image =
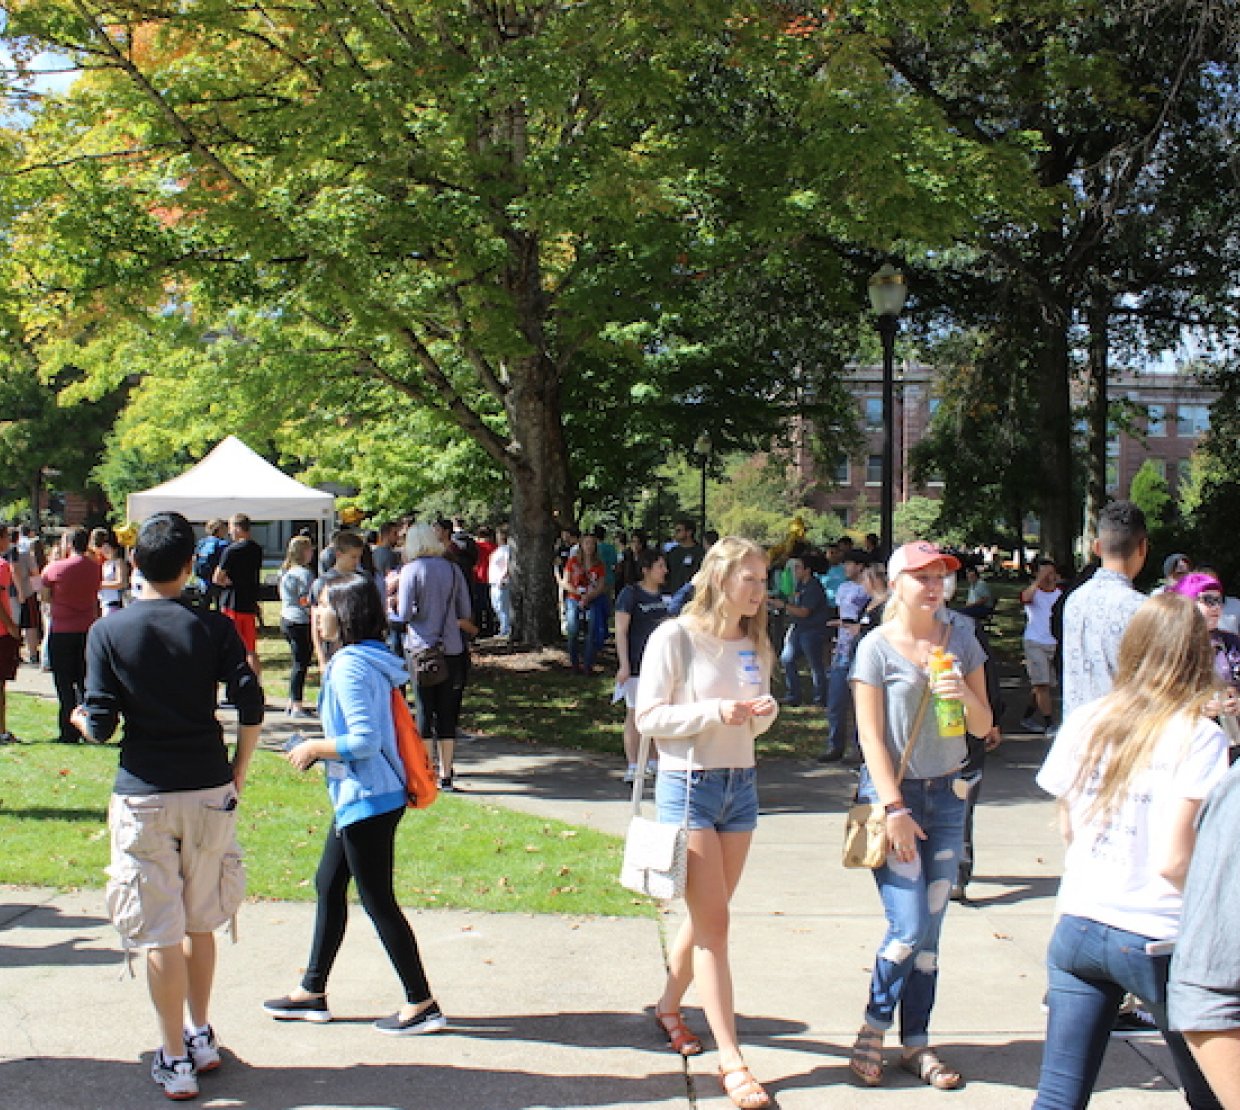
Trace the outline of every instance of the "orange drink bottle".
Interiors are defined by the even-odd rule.
[[[933,700],[936,719],[940,737],[945,738],[963,737],[965,732],[964,706],[962,700],[941,698],[936,695]],[[951,673],[956,665],[955,657],[941,647],[936,646],[931,651],[929,659],[929,668],[932,682],[942,675]]]

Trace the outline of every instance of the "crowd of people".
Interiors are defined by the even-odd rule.
[[[626,780],[654,771],[658,819],[687,828],[686,918],[672,943],[655,1019],[672,1052],[693,1057],[705,1049],[681,1010],[695,984],[718,1056],[719,1084],[741,1110],[771,1106],[771,1096],[746,1064],[736,1025],[728,911],[759,820],[756,738],[776,724],[780,703],[799,704],[803,660],[825,728],[822,762],[859,757],[856,797],[882,812],[887,855],[872,871],[885,925],[848,1067],[864,1087],[884,1083],[884,1038],[898,1025],[899,1065],[934,1089],[957,1089],[965,1078],[931,1043],[941,938],[949,901],[962,897],[973,865],[971,821],[985,753],[998,743],[1000,705],[985,633],[996,599],[976,566],[921,540],[882,556],[874,536],[863,546],[790,544],[777,560],[747,539],[705,537],[684,521],[666,545],[635,532],[615,549],[603,534],[565,529],[556,561],[570,668],[589,672],[615,624],[617,698],[625,703]],[[1133,997],[1166,1038],[1189,1106],[1240,1108],[1240,947],[1219,911],[1235,901],[1236,771],[1227,772],[1240,702],[1240,647],[1220,575],[1177,552],[1152,598],[1134,589],[1150,548],[1140,509],[1117,501],[1100,514],[1093,563],[1069,585],[1042,559],[1022,593],[1030,700],[1021,725],[1053,741],[1037,782],[1057,800],[1067,852],[1056,927],[1048,950],[1047,1032],[1035,1106],[1047,1110],[1087,1105],[1114,1020]],[[59,699],[61,737],[104,741],[125,725],[108,820],[113,840],[107,903],[126,946],[143,950],[162,1039],[151,1074],[171,1099],[194,1097],[198,1076],[221,1062],[209,1014],[215,931],[237,911],[244,889],[234,818],[265,710],[256,646],[261,553],[244,516],[210,524],[202,541],[183,517],[165,512],[144,523],[128,563],[115,537],[68,529],[54,558],[43,560],[35,538],[0,529],[0,585],[15,601],[0,611],[0,676],[45,650]],[[300,772],[323,763],[334,816],[316,876],[317,911],[307,967],[298,987],[263,1006],[277,1020],[330,1021],[326,984],[345,932],[347,886],[353,881],[399,979],[405,1001],[376,1028],[395,1035],[435,1032],[447,1026],[393,887],[396,830],[406,807],[404,773],[396,752],[393,699],[413,694],[420,732],[436,748],[440,788],[449,790],[472,637],[511,634],[508,538],[443,521],[387,523],[370,537],[342,529],[316,561],[309,537],[291,539],[279,576],[280,625],[292,658],[286,714],[318,717],[322,738],[296,740],[285,757]],[[231,756],[215,713],[221,683],[239,721]],[[306,673],[317,662],[323,675],[317,708],[305,703]],[[641,736],[655,739],[656,765],[639,766]],[[963,606],[949,608],[959,574],[969,585]],[[182,603],[190,582],[199,583],[199,605]],[[1056,727],[1054,689],[1062,685],[1062,718]],[[772,676],[782,671],[783,699],[772,695]]]

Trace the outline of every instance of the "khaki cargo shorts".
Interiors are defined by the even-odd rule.
[[[1055,645],[1024,639],[1023,644],[1027,671],[1031,685],[1054,687],[1057,683],[1054,665]]]
[[[245,891],[245,876],[241,850],[236,837],[237,791],[232,783],[203,790],[141,795],[112,795],[109,806],[111,853],[106,896],[109,915],[127,948],[153,948],[179,945],[187,933],[209,933],[228,922],[241,904]]]

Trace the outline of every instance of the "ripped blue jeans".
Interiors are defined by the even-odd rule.
[[[905,864],[891,860],[873,872],[889,926],[875,958],[865,1021],[874,1028],[886,1031],[893,1026],[897,1005],[900,1011],[900,1043],[909,1048],[923,1047],[929,1043],[928,1028],[937,988],[939,943],[944,915],[962,854],[966,804],[951,788],[957,773],[932,779],[904,779],[901,794],[927,839],[918,842],[919,857]],[[860,801],[878,802],[877,793],[864,768],[858,788]]]

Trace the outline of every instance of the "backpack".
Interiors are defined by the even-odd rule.
[[[208,535],[197,542],[195,549],[193,566],[195,575],[210,585],[213,573],[219,563],[223,549],[227,546],[220,538]]]
[[[436,799],[438,794],[438,784],[428,750],[417,728],[401,688],[393,687],[391,698],[392,715],[395,727],[397,752],[405,770],[407,801],[407,807],[418,809],[428,808]]]

